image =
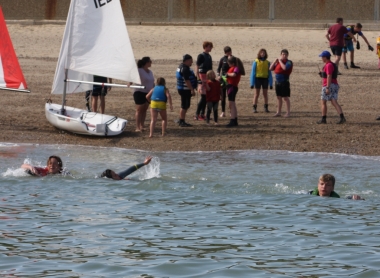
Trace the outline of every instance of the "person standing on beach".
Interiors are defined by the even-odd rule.
[[[166,132],[167,124],[167,113],[166,109],[167,107],[166,103],[169,102],[170,110],[173,111],[172,100],[169,91],[166,87],[166,82],[164,78],[161,77],[157,79],[156,86],[147,94],[146,98],[151,104],[151,114],[150,133],[149,137],[152,138],[154,130],[157,120],[159,113],[162,120],[162,136],[165,136]]]
[[[238,93],[238,85],[240,81],[241,75],[241,71],[238,66],[237,58],[233,56],[232,56],[228,58],[228,63],[230,67],[226,74],[227,76],[227,93],[229,104],[230,111],[231,115],[230,123],[226,125],[229,127],[238,126],[237,111],[236,102],[235,102],[237,91]]]
[[[260,89],[263,88],[264,104],[264,109],[266,113],[269,113],[268,106],[268,87],[273,88],[273,81],[271,71],[269,70],[270,66],[270,62],[267,60],[268,56],[266,49],[260,49],[257,55],[257,59],[253,62],[251,74],[250,79],[250,83],[251,89],[256,88],[253,100],[253,113],[257,113],[257,106],[258,100],[260,93]]]
[[[207,88],[206,94],[207,108],[207,113],[206,117],[208,125],[210,121],[211,110],[213,110],[214,120],[215,125],[218,125],[218,109],[219,101],[221,97],[221,92],[222,90],[220,82],[216,80],[216,76],[214,71],[210,69],[207,73],[207,76],[208,80],[206,84]]]
[[[332,52],[335,56],[335,62],[334,62],[339,69],[339,64],[342,54],[342,50],[345,44],[344,41],[344,37],[346,34],[349,36],[356,42],[356,40],[353,35],[349,32],[345,26],[343,26],[343,18],[337,18],[336,20],[336,24],[330,26],[326,34],[326,37],[329,42],[330,47]],[[340,74],[339,72],[338,70],[338,74]]]
[[[105,97],[112,87],[108,86],[100,85],[93,85],[92,95],[91,93],[92,98],[91,103],[92,101],[92,112],[97,112],[98,108],[98,98],[100,98],[100,110],[101,114],[104,114],[105,108]],[[102,83],[112,83],[112,79],[110,78],[99,76],[94,75],[93,77],[93,81],[95,82]]]
[[[150,57],[144,57],[140,60],[138,60],[137,65],[140,78],[141,82],[139,85],[145,86],[145,89],[135,89],[133,96],[136,106],[136,111],[135,115],[136,123],[136,132],[140,132],[145,130],[144,124],[145,122],[148,106],[149,108],[149,103],[146,97],[153,87],[155,82],[153,72],[149,69],[152,64]]]
[[[283,100],[285,101],[287,109],[287,113],[283,117],[290,117],[290,88],[289,77],[291,73],[293,68],[293,64],[291,60],[288,60],[289,51],[286,49],[281,50],[281,54],[280,58],[276,59],[272,65],[271,63],[269,70],[272,71],[274,70],[276,79],[275,87],[278,105],[276,114],[273,116],[277,117],[281,116],[282,104]]]
[[[203,49],[204,49],[203,53],[199,54],[197,58],[196,65],[196,73],[198,81],[198,91],[201,95],[200,101],[199,101],[198,105],[194,119],[197,120],[205,120],[205,115],[204,117],[206,105],[206,89],[207,77],[206,75],[207,71],[212,70],[212,58],[210,54],[213,47],[213,43],[206,40],[203,44]]]
[[[317,124],[326,124],[327,106],[327,101],[331,101],[332,105],[334,106],[340,116],[340,120],[336,124],[342,124],[346,122],[341,106],[337,103],[338,97],[339,86],[337,81],[338,69],[336,65],[332,63],[330,59],[331,55],[329,51],[323,51],[319,56],[325,64],[320,73],[322,80],[321,105],[322,119],[317,122]]]
[[[191,97],[195,95],[195,90],[197,86],[197,80],[194,73],[192,69],[190,68],[193,62],[192,56],[186,53],[183,57],[183,61],[178,67],[176,71],[177,87],[178,92],[181,98],[181,104],[179,124],[180,127],[188,127],[193,126],[185,121],[186,113],[190,106],[191,102]]]
[[[225,55],[220,59],[219,64],[217,69],[217,73],[222,86],[221,104],[222,112],[220,116],[221,117],[225,117],[226,96],[226,82],[225,77],[227,72],[229,68],[228,62],[228,58],[232,56],[232,51],[231,47],[227,46],[224,49],[224,51]]]
[[[354,49],[353,40],[356,41],[354,37],[352,37],[356,34],[357,34],[363,38],[366,43],[368,47],[368,50],[373,51],[374,49],[369,43],[367,39],[361,31],[362,27],[361,23],[356,23],[356,25],[351,25],[347,26],[347,31],[353,35],[351,36],[350,36],[346,34],[344,36],[344,40],[345,44],[342,50],[343,54],[343,60],[345,69],[348,69],[347,61],[346,59],[346,55],[347,51],[350,51],[350,68],[359,68],[361,67],[355,65],[354,62]]]

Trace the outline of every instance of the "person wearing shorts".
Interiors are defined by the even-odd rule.
[[[238,116],[236,104],[235,99],[236,101],[236,97],[238,90],[238,85],[240,81],[241,77],[241,74],[238,66],[236,57],[232,56],[228,58],[228,63],[230,67],[226,74],[227,76],[227,94],[228,98],[231,117],[229,124],[227,124],[227,127],[231,127],[238,126],[238,120],[237,116]]]
[[[198,81],[198,91],[201,95],[200,101],[199,101],[198,105],[194,119],[197,120],[205,120],[206,96],[206,89],[207,77],[206,75],[207,71],[212,70],[212,58],[210,54],[213,47],[213,43],[208,41],[203,41],[203,49],[204,49],[203,53],[199,54],[197,58],[196,65],[196,73]]]
[[[160,114],[162,121],[162,136],[165,136],[166,132],[167,124],[167,118],[166,103],[169,102],[170,110],[173,111],[172,100],[169,91],[166,87],[166,82],[164,78],[161,77],[157,79],[156,86],[148,93],[146,97],[149,102],[151,102],[151,116],[150,133],[149,138],[153,137],[153,134],[156,123],[157,122],[158,114]]]
[[[325,64],[320,73],[322,80],[321,104],[322,118],[316,124],[327,124],[326,118],[327,112],[327,101],[331,101],[332,105],[334,106],[340,117],[340,119],[336,124],[342,124],[346,122],[341,106],[337,102],[338,98],[339,86],[337,81],[338,71],[337,66],[330,61],[331,55],[329,51],[323,51],[319,56]]]
[[[93,89],[91,94],[92,98],[92,111],[97,113],[98,109],[98,98],[100,98],[100,110],[101,114],[104,114],[105,108],[105,95],[106,97],[108,91],[110,91],[112,87],[108,86],[98,85],[93,85]],[[110,77],[109,81],[108,78],[94,75],[93,80],[95,81],[93,82],[104,83],[112,83],[112,79]]]
[[[179,115],[181,116],[178,123],[180,127],[188,127],[193,126],[185,121],[186,114],[191,104],[191,97],[195,95],[194,91],[197,86],[197,81],[194,73],[191,68],[190,68],[193,62],[192,55],[184,54],[182,63],[178,67],[176,71],[177,87],[178,92],[181,98],[181,107]]]
[[[269,114],[268,105],[268,87],[273,88],[273,83],[271,71],[269,70],[270,66],[270,62],[267,59],[268,55],[266,49],[260,49],[257,55],[257,59],[253,62],[250,80],[251,89],[256,88],[253,100],[253,113],[257,113],[257,106],[258,100],[260,93],[260,89],[263,88],[264,104],[264,111]]]
[[[283,49],[281,52],[281,56],[277,59],[271,65],[269,69],[274,71],[276,79],[275,88],[278,103],[277,110],[275,117],[281,116],[282,104],[283,100],[285,101],[287,109],[287,113],[283,117],[290,117],[290,88],[289,77],[291,73],[293,68],[293,64],[291,60],[288,60],[288,56],[289,54],[287,49]]]
[[[136,122],[136,127],[135,131],[140,132],[145,130],[145,122],[147,111],[149,104],[146,97],[147,95],[154,86],[155,82],[153,72],[149,69],[152,64],[150,57],[144,57],[140,60],[138,60],[137,65],[140,78],[142,84],[137,84],[139,85],[145,86],[145,89],[135,89],[133,96],[135,102],[136,108],[135,118]]]
[[[326,37],[329,42],[330,47],[332,52],[335,56],[335,63],[338,68],[339,68],[339,64],[342,54],[342,49],[344,45],[344,37],[346,34],[353,38],[356,41],[352,34],[350,34],[345,26],[343,26],[343,18],[337,18],[336,20],[336,24],[330,26],[326,34]],[[338,74],[340,74],[339,71]]]
[[[350,53],[350,68],[359,68],[361,67],[355,65],[354,62],[354,46],[352,37],[347,35],[344,35],[344,40],[345,44],[343,48],[342,47],[343,56],[343,60],[345,69],[348,69],[347,61],[346,58],[346,54],[348,50]],[[361,23],[356,23],[356,25],[351,25],[347,26],[347,31],[351,33],[353,36],[357,34],[363,38],[363,40],[367,43],[369,51],[373,51],[374,49],[369,43],[367,39],[363,34],[361,30],[362,30],[362,27]],[[356,42],[355,38],[353,37],[355,42]]]

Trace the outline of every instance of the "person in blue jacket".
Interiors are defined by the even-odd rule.
[[[268,56],[266,49],[260,49],[254,62],[253,62],[250,80],[251,89],[256,88],[253,100],[253,113],[257,113],[257,106],[258,100],[260,93],[260,89],[263,88],[264,104],[264,109],[266,113],[269,113],[268,106],[268,88],[270,85],[270,89],[273,89],[273,80],[271,72],[269,69],[270,67],[270,62],[267,60]]]

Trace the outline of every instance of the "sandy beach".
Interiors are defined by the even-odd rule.
[[[156,78],[161,76],[165,78],[173,99],[174,112],[168,112],[168,132],[166,137],[160,137],[160,127],[157,123],[155,138],[148,138],[148,131],[136,134],[134,118],[135,107],[131,90],[114,89],[106,96],[106,113],[124,118],[129,121],[127,128],[120,136],[104,138],[77,135],[56,129],[46,121],[44,110],[45,100],[50,97],[55,103],[61,103],[61,95],[51,95],[50,93],[64,28],[64,25],[27,25],[9,24],[8,29],[27,82],[32,92],[29,94],[1,91],[0,142],[47,144],[66,144],[104,146],[157,151],[217,151],[251,149],[272,150],[284,150],[304,152],[333,152],[364,155],[380,155],[379,139],[380,135],[380,121],[375,120],[380,113],[379,76],[380,72],[377,68],[378,59],[375,52],[368,51],[364,41],[360,38],[362,49],[355,51],[355,63],[363,68],[346,70],[341,67],[342,75],[337,79],[340,85],[339,100],[347,120],[347,124],[339,125],[335,124],[339,117],[329,102],[326,125],[317,125],[316,121],[320,119],[320,100],[321,80],[317,73],[322,64],[318,54],[329,46],[325,37],[326,30],[312,30],[300,29],[294,30],[245,27],[187,26],[127,26],[136,59],[149,55],[153,61],[152,70]],[[187,120],[194,127],[180,128],[175,122],[178,117],[180,106],[180,99],[175,86],[175,71],[185,52],[196,58],[202,51],[203,40],[213,41],[214,47],[211,53],[215,69],[219,60],[223,55],[223,48],[227,45],[232,46],[233,54],[243,60],[247,73],[241,80],[237,100],[239,126],[235,128],[225,128],[229,118],[220,118],[220,126],[207,125],[202,121],[193,121],[198,97],[194,97],[187,115]],[[263,113],[263,96],[260,96],[257,115],[252,113],[253,90],[249,89],[249,77],[252,63],[260,48],[267,48],[270,62],[278,57],[282,48],[287,48],[294,65],[294,69],[290,79],[291,85],[291,118],[272,117],[276,111],[277,102],[274,90],[269,90],[269,109],[272,113]],[[69,95],[67,105],[85,109],[84,93]],[[379,32],[367,31],[364,25],[363,32],[374,48]],[[149,125],[150,113],[148,112],[146,126]]]

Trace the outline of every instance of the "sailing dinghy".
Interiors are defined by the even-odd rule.
[[[52,94],[63,94],[61,105],[48,102],[45,106],[46,119],[55,127],[78,134],[101,136],[114,136],[122,133],[128,121],[114,116],[91,112],[77,108],[66,106],[66,94],[77,93],[92,90],[93,84],[116,87],[127,87],[144,88],[140,86],[131,86],[125,85],[93,82],[94,75],[141,84],[124,18],[119,0],[96,1],[82,0],[72,0],[70,6],[52,88]]]
[[[27,85],[20,66],[8,31],[1,7],[0,8],[0,89],[30,93],[30,90],[27,89]]]

